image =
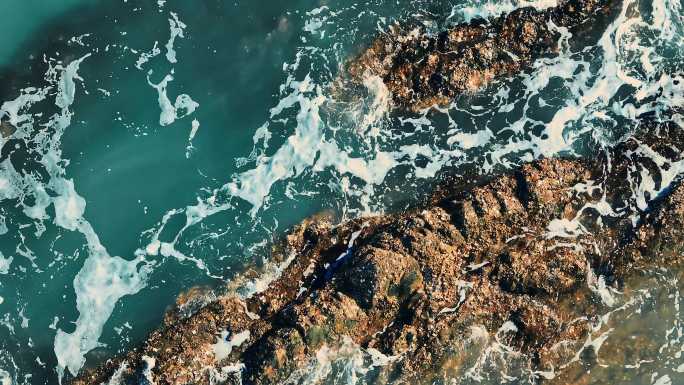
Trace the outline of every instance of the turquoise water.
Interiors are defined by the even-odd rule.
[[[371,78],[358,87],[337,83],[346,61],[394,21],[421,23],[433,31],[471,18],[504,12],[522,5],[548,6],[551,1],[344,1],[228,2],[217,0],[189,1],[5,1],[13,16],[0,25],[0,115],[18,128],[0,139],[0,384],[52,384],[87,365],[94,365],[139,343],[157,325],[178,294],[196,285],[219,287],[250,267],[267,263],[269,244],[298,221],[323,210],[332,210],[341,219],[400,209],[412,204],[445,174],[456,174],[471,166],[490,173],[542,156],[578,153],[612,142],[628,131],[638,114],[659,112],[680,102],[677,95],[649,104],[659,88],[672,86],[669,74],[681,68],[682,5],[676,1],[632,1],[608,32],[586,49],[575,49],[563,43],[559,57],[545,59],[528,73],[496,84],[479,94],[462,96],[448,109],[415,115],[391,111],[383,84]]]
[[[2,13],[13,17],[7,17],[0,27],[0,35],[3,36],[0,48],[0,65],[8,65],[13,57],[26,57],[26,52],[20,50],[34,35],[38,35],[45,25],[58,19],[78,6],[95,6],[98,2],[94,0],[27,0],[23,1],[6,1],[1,6]]]

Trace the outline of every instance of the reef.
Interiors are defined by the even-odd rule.
[[[571,362],[590,334],[593,322],[611,301],[611,290],[623,290],[630,278],[650,268],[668,269],[679,265],[684,247],[684,188],[676,178],[683,162],[684,135],[676,123],[644,122],[634,136],[626,138],[595,160],[543,159],[524,165],[509,173],[469,183],[457,180],[444,184],[425,205],[406,212],[359,219],[337,225],[324,215],[303,222],[273,248],[273,259],[285,266],[280,276],[263,291],[246,297],[230,290],[205,304],[197,301],[198,295],[186,295],[166,316],[164,324],[138,348],[95,369],[85,370],[72,384],[102,384],[112,377],[127,379],[146,378],[154,384],[194,384],[229,383],[266,384],[297,382],[324,350],[356,345],[387,365],[378,366],[374,379],[378,383],[431,383],[446,378],[459,378],[476,357],[473,347],[494,340],[527,356],[532,370],[541,372]]]
[[[597,31],[607,24],[622,2],[615,0],[560,0],[558,6],[542,10],[530,7],[524,7],[489,21],[477,19],[470,23],[457,25],[439,33],[429,32],[425,26],[395,25],[372,42],[358,57],[350,62],[348,68],[349,77],[357,83],[362,83],[364,78],[370,76],[379,76],[390,91],[395,107],[415,111],[419,111],[434,105],[448,105],[456,96],[477,91],[496,79],[518,73],[528,67],[537,59],[557,53],[562,39],[571,36],[578,43],[582,43],[591,37],[592,31]]]

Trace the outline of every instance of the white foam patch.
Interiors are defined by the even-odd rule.
[[[633,196],[638,210],[644,211],[648,209],[649,201],[655,198],[666,189],[670,187],[676,178],[684,172],[684,159],[674,162],[667,159],[646,145],[642,144],[632,153],[627,155],[643,156],[653,162],[658,168],[658,174],[659,180],[657,184],[654,177],[649,170],[642,166],[638,165],[633,165],[631,169],[641,177],[637,179],[631,179]],[[638,220],[635,216],[634,221]]]
[[[471,329],[470,341],[474,341],[485,345],[484,347],[471,367],[467,369],[464,375],[467,378],[481,383],[485,378],[487,370],[493,366],[496,367],[497,362],[514,362],[520,359],[521,353],[505,343],[504,340],[507,335],[516,333],[518,330],[514,323],[507,321],[494,333],[493,339],[485,327],[480,326],[476,326]],[[502,377],[507,381],[512,381],[518,379],[506,373],[508,368],[504,367],[500,369]]]
[[[128,362],[124,361],[116,370],[112,375],[108,381],[106,385],[123,385],[123,377],[124,373],[128,370]]]
[[[55,208],[55,223],[59,226],[68,230],[74,231],[78,229],[80,222],[85,211],[86,203],[84,199],[75,192],[73,181],[60,179],[53,184],[56,189],[55,193],[60,194],[52,200]]]
[[[216,278],[219,279],[220,277],[213,275],[209,270],[204,261],[200,259],[190,256],[188,256],[179,251],[175,247],[175,243],[161,242],[159,245],[159,251],[162,256],[167,257],[172,257],[181,262],[189,261],[194,264],[200,270],[205,271],[208,277]],[[154,240],[147,248],[153,247],[152,248],[156,247],[158,240]]]
[[[606,284],[605,279],[602,275],[597,277],[596,276],[593,271],[593,269],[587,261],[587,284],[591,291],[599,297],[603,303],[607,306],[612,307],[616,305],[617,301],[613,292]]]
[[[274,263],[270,262],[266,264],[258,278],[245,282],[240,288],[239,293],[241,298],[246,299],[263,292],[267,290],[270,285],[281,276],[283,271],[293,262],[297,255],[293,252],[289,254],[287,259],[281,263]]]
[[[468,23],[476,19],[489,19],[503,15],[522,7],[532,7],[539,10],[547,9],[558,5],[558,0],[509,0],[501,1],[483,0],[478,0],[470,2],[466,2],[453,7],[451,13],[448,18],[458,22],[464,22]]]
[[[674,1],[670,0],[666,1],[660,0],[652,1],[652,28],[655,30],[660,31],[660,37],[664,40],[669,40],[676,43],[681,44],[682,21],[684,13],[682,11],[682,3],[679,1]],[[679,34],[679,38],[675,37]]]
[[[0,253],[0,274],[4,275],[8,274],[14,257],[10,257],[5,258],[1,251]]]
[[[59,84],[55,104],[58,107],[62,109],[68,109],[73,104],[75,96],[76,86],[76,80],[84,81],[78,75],[78,71],[81,64],[84,60],[91,56],[91,54],[87,54],[81,58],[73,61],[64,68],[62,76],[60,76]]]
[[[296,369],[283,383],[288,384],[313,384],[326,383],[328,379],[334,378],[336,383],[353,384],[366,383],[372,380],[368,376],[374,368],[388,366],[400,360],[403,356],[388,356],[383,354],[375,349],[363,349],[348,337],[344,337],[340,346],[322,346],[316,353],[314,358],[303,368]]]
[[[135,64],[136,68],[140,70],[143,70],[143,66],[153,58],[157,56],[161,53],[161,49],[158,47],[158,43],[156,40],[155,43],[153,47],[149,52],[142,52]]]
[[[560,237],[561,238],[576,238],[580,235],[586,233],[586,229],[582,226],[578,219],[573,220],[563,219],[554,219],[547,225],[547,231],[545,235],[546,238],[549,239]]]
[[[456,133],[448,139],[447,142],[448,145],[456,144],[460,147],[467,150],[472,148],[481,147],[487,144],[493,138],[493,133],[489,130],[482,130],[475,133],[471,133],[459,132],[455,130],[449,131]]]
[[[33,87],[28,87],[20,91],[21,94],[14,100],[3,102],[0,108],[0,117],[8,117],[10,123],[18,129],[13,136],[19,138],[25,137],[28,133],[24,127],[30,127],[34,119],[31,114],[26,113],[33,105],[45,99],[51,87],[47,87],[38,89]]]
[[[13,385],[13,382],[9,372],[6,371],[2,369],[0,369],[0,385]]]
[[[156,383],[153,378],[153,375],[152,370],[156,365],[156,360],[155,358],[145,355],[141,358],[145,364],[145,366],[143,370],[143,375],[144,377],[147,381],[148,385],[156,385]]]
[[[263,158],[259,161],[255,168],[241,174],[237,181],[231,182],[224,186],[232,196],[239,197],[253,205],[253,215],[258,210],[274,184],[278,181],[299,175],[314,164],[318,150],[323,143],[319,110],[325,99],[320,88],[315,85],[308,76],[301,82],[293,82],[290,86],[293,92],[279,103],[271,112],[271,116],[277,115],[281,111],[298,103],[301,109],[297,116],[297,124],[294,134],[288,138],[287,143],[280,148],[268,159]],[[315,92],[315,96],[309,99],[303,95],[308,92]]]
[[[438,312],[438,316],[441,315],[450,314],[456,312],[465,301],[466,300],[466,296],[469,290],[473,288],[473,284],[469,282],[458,280],[457,283],[459,290],[459,302],[453,307],[443,308]]]
[[[151,256],[155,256],[159,254],[159,251],[161,247],[161,242],[158,240],[153,240],[145,249],[146,253]]]
[[[0,217],[0,235],[2,235],[7,234],[9,230],[7,226],[5,217]]]
[[[233,197],[238,197],[252,204],[252,215],[255,215],[262,206],[272,187],[276,182],[299,176],[308,169],[318,172],[334,166],[341,174],[351,174],[371,184],[376,184],[383,181],[388,171],[397,165],[394,154],[378,152],[374,159],[353,158],[339,148],[336,143],[326,140],[323,135],[323,123],[319,111],[326,98],[322,93],[322,89],[314,84],[308,74],[302,82],[292,81],[288,85],[292,92],[271,110],[271,116],[276,116],[286,109],[298,105],[300,109],[296,119],[297,123],[294,134],[289,137],[284,145],[268,158],[263,157],[258,160],[255,168],[241,174],[233,181],[221,187]],[[209,204],[212,208],[209,212],[214,213],[222,211],[230,206]]]
[[[200,123],[197,119],[193,119],[191,126],[191,129],[188,138],[188,144],[186,148],[186,158],[190,158],[192,151],[194,150],[193,141],[200,127]]]
[[[673,383],[669,375],[666,374],[658,378],[653,383],[653,385],[672,385]]]
[[[235,375],[239,375],[239,373],[245,369],[245,365],[242,363],[233,363],[217,368],[210,366],[202,369],[209,374],[209,385],[217,385],[227,383],[230,378],[234,378]],[[241,379],[238,379],[238,383],[240,383]]]
[[[171,18],[169,19],[170,29],[170,38],[165,46],[167,51],[166,57],[169,62],[173,64],[177,63],[176,52],[174,48],[174,44],[177,37],[184,38],[184,31],[187,26],[183,22],[179,20],[177,13],[170,12]]]
[[[352,249],[357,238],[359,237],[363,230],[366,226],[366,224],[364,224],[361,229],[352,233],[349,240],[348,239],[347,248],[336,260],[336,261],[340,261],[346,258],[352,254]]]
[[[239,333],[231,335],[228,331],[223,331],[217,343],[212,346],[212,350],[215,358],[217,362],[223,361],[230,355],[234,348],[236,348],[240,346],[249,340],[250,336],[250,330],[246,330]],[[230,339],[227,338],[230,336]]]
[[[363,79],[363,84],[370,94],[371,98],[368,108],[362,110],[363,112],[360,117],[356,118],[360,120],[359,131],[365,135],[374,138],[381,136],[381,129],[383,128],[380,124],[390,111],[391,105],[391,94],[387,88],[382,78],[378,76],[371,76],[366,73]]]
[[[127,295],[135,294],[145,286],[145,281],[150,268],[147,264],[139,268],[143,261],[139,258],[129,261],[117,257],[109,257],[103,249],[91,249],[90,254],[84,265],[75,278],[73,283],[76,294],[76,303],[79,314],[74,332],[68,333],[58,329],[55,339],[55,353],[57,357],[60,370],[67,368],[72,375],[76,375],[85,362],[85,354],[99,345],[98,341],[105,323],[109,318],[120,298]]]
[[[158,94],[158,102],[161,110],[159,122],[160,126],[166,126],[175,122],[176,120],[192,114],[200,106],[188,94],[181,94],[177,96],[175,102],[171,104],[171,101],[167,95],[167,87],[170,82],[174,80],[172,74],[167,74],[161,82],[157,84],[152,83],[149,78],[152,72],[148,72],[147,80],[149,85],[157,90]]]

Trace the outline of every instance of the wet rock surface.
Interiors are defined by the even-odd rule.
[[[357,82],[362,82],[365,76],[380,76],[390,92],[395,106],[417,112],[433,105],[447,105],[459,94],[477,91],[498,78],[517,73],[526,68],[536,59],[556,53],[562,37],[571,33],[573,40],[583,41],[594,31],[607,24],[622,4],[617,0],[560,0],[558,6],[544,10],[527,7],[519,9],[490,21],[478,19],[468,24],[457,25],[437,34],[429,33],[424,26],[410,26],[396,25],[371,43],[369,47],[350,63],[349,76]]]
[[[684,241],[684,187],[678,184],[675,171],[683,161],[684,135],[675,123],[644,123],[636,137],[627,138],[596,160],[543,159],[471,187],[455,182],[441,187],[427,205],[405,213],[365,218],[337,225],[324,216],[310,219],[293,230],[273,251],[274,257],[288,267],[262,292],[249,297],[227,293],[189,312],[191,300],[181,299],[177,308],[169,312],[162,327],[137,349],[98,368],[85,371],[73,384],[99,384],[113,377],[132,380],[143,378],[157,384],[247,383],[252,384],[296,383],[324,350],[342,346],[358,346],[387,364],[375,373],[377,383],[430,383],[463,376],[481,346],[504,346],[527,356],[531,372],[543,372],[572,362],[590,334],[594,320],[611,304],[611,290],[629,290],[631,278],[652,267],[671,268],[679,265]],[[586,370],[575,374],[570,370],[555,378],[554,383],[576,383]],[[644,175],[651,175],[657,195],[634,193],[643,190]]]

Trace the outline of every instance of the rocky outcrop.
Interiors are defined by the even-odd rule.
[[[648,268],[679,268],[684,242],[684,188],[677,179],[684,166],[684,133],[673,123],[644,122],[636,137],[627,138],[594,160],[540,159],[503,175],[482,178],[473,183],[456,179],[440,187],[426,204],[406,212],[360,219],[340,224],[324,214],[303,222],[273,248],[272,261],[285,267],[264,291],[249,296],[239,295],[238,282],[216,298],[195,293],[183,296],[166,316],[163,325],[139,347],[96,368],[86,369],[72,384],[102,384],[116,378],[120,383],[185,384],[263,384],[302,383],[312,363],[329,360],[330,353],[354,346],[370,355],[374,382],[430,384],[452,378],[463,378],[483,354],[515,352],[533,376],[543,380],[547,371],[573,361],[585,347],[595,321],[612,305],[611,290],[628,288],[633,277]],[[618,1],[565,0],[557,7],[542,11],[524,8],[491,21],[457,26],[436,36],[399,27],[379,39],[349,66],[351,77],[380,76],[392,94],[396,105],[413,110],[448,102],[459,93],[475,90],[500,76],[521,71],[535,59],[554,52],[564,28],[579,36],[586,26],[605,23]],[[569,370],[554,376],[556,383],[577,383],[587,370],[574,373]]]
[[[476,91],[498,78],[520,72],[537,59],[557,52],[560,40],[564,33],[571,32],[574,39],[581,39],[601,29],[622,3],[617,0],[560,0],[558,6],[544,10],[526,7],[489,21],[477,20],[467,24],[458,25],[437,34],[428,33],[424,26],[410,26],[396,25],[373,41],[368,48],[349,64],[349,76],[359,83],[366,76],[380,76],[392,95],[395,106],[416,111],[432,106],[449,104],[458,94]]]
[[[597,160],[543,159],[523,166],[514,171],[468,187],[456,182],[441,187],[427,206],[403,213],[365,218],[335,226],[325,217],[312,218],[294,229],[273,251],[274,260],[290,264],[265,291],[247,298],[228,293],[194,310],[191,301],[183,300],[167,316],[164,323],[142,346],[93,370],[86,370],[73,384],[101,384],[114,375],[124,379],[146,377],[155,384],[188,384],[231,383],[264,384],[284,383],[303,373],[321,351],[351,343],[395,364],[377,368],[377,383],[426,383],[463,376],[478,347],[495,342],[522,353],[531,369],[541,371],[569,362],[582,347],[595,319],[610,300],[610,288],[622,289],[630,277],[647,268],[679,266],[684,245],[684,188],[673,179],[681,166],[684,135],[676,124],[644,124],[638,136],[626,139]]]

